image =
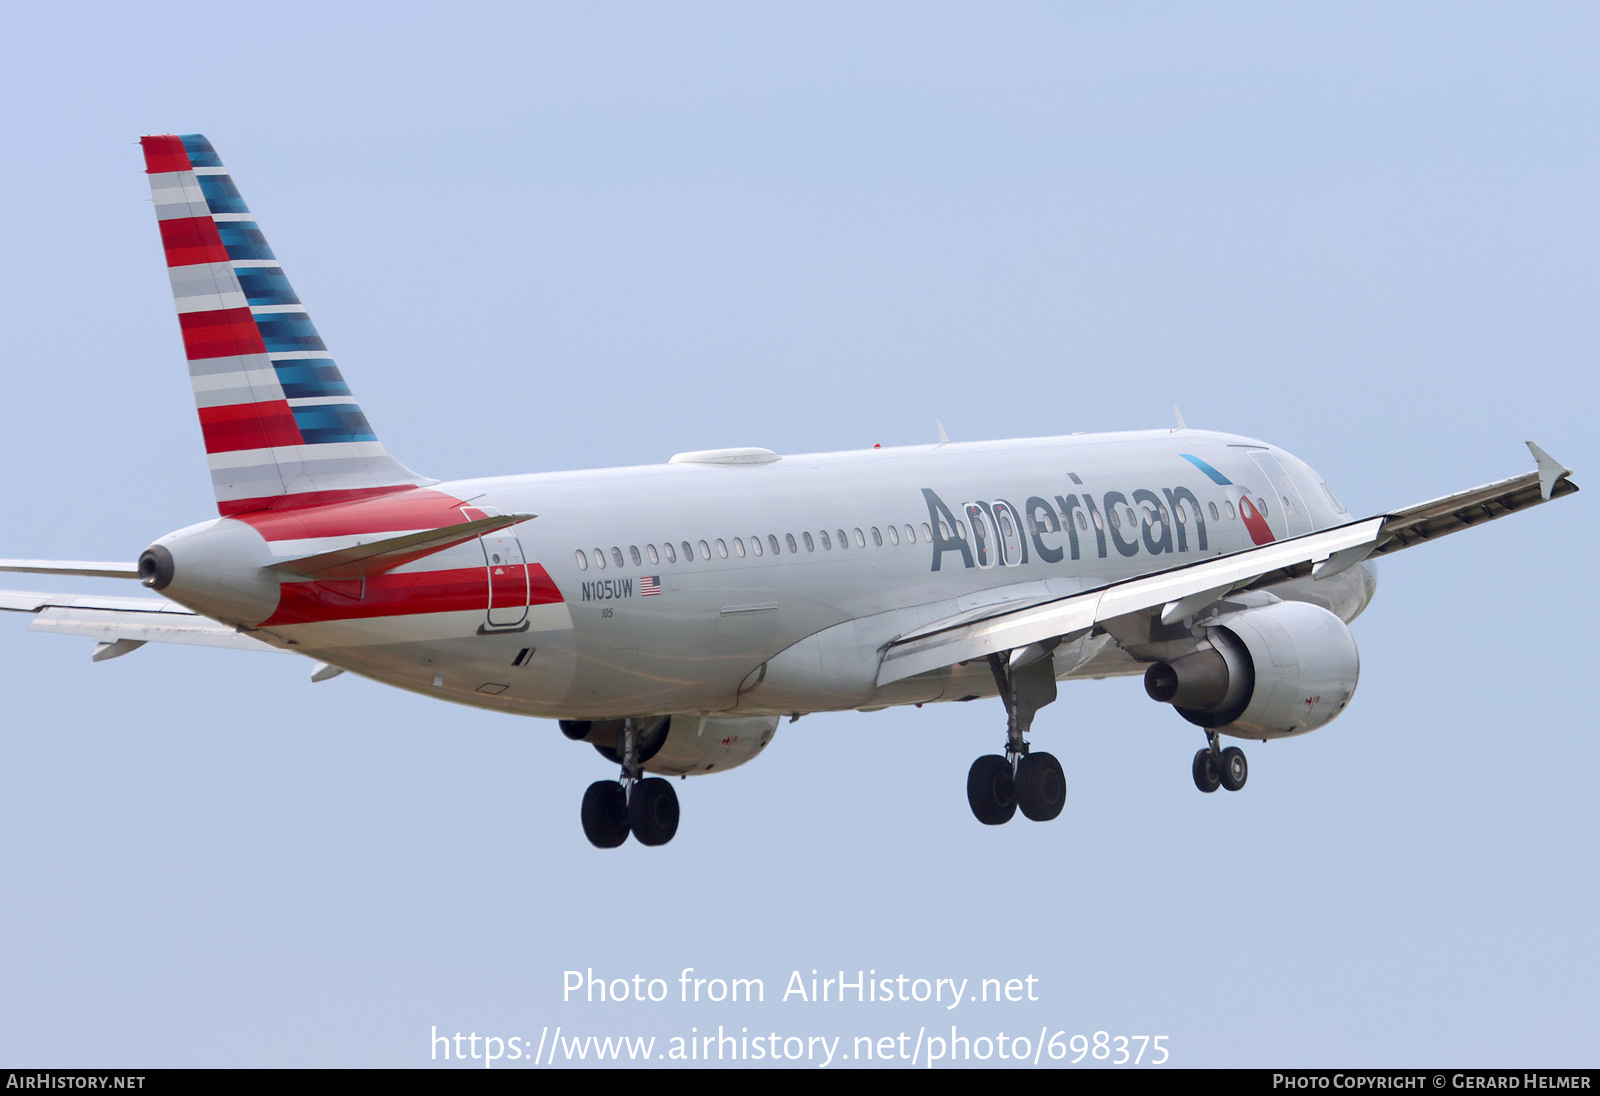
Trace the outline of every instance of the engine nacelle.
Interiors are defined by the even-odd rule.
[[[1353,636],[1340,617],[1314,604],[1287,601],[1224,615],[1207,628],[1207,647],[1150,667],[1145,676],[1146,691],[1153,699],[1172,704],[1184,718],[1202,727],[1238,737],[1265,739],[1301,734],[1324,726],[1344,710],[1354,693],[1359,675],[1359,655]]]
[[[754,758],[775,737],[779,716],[706,717],[675,715],[649,720],[635,720],[640,766],[646,772],[668,775],[694,775],[734,768]],[[572,740],[589,742],[603,757],[620,765],[624,725],[623,720],[560,721],[562,733]]]

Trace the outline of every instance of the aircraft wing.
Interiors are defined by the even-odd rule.
[[[0,561],[0,572],[7,572],[71,576],[138,579],[139,575],[137,564],[93,561],[67,561],[4,559]]]
[[[1369,557],[1389,554],[1577,491],[1568,470],[1529,441],[1538,470],[1370,518],[1145,575],[1076,594],[1003,609],[974,618],[972,614],[937,622],[895,639],[884,648],[876,683],[880,686],[943,667],[1089,632],[1096,626],[1119,616],[1159,612],[1162,622],[1170,624],[1233,592],[1267,587],[1293,579],[1330,577]]]
[[[281,650],[260,640],[192,612],[164,599],[148,597],[116,597],[46,594],[16,591],[0,591],[0,610],[35,614],[29,630],[88,636],[98,641],[93,657],[98,661],[125,654],[150,641],[264,651]]]

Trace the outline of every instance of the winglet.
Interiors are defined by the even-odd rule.
[[[1550,500],[1556,484],[1560,479],[1571,475],[1571,470],[1562,465],[1530,440],[1525,442],[1536,462],[1539,476],[1541,497],[1545,500]]]
[[[939,444],[948,444],[950,439],[948,437],[941,421],[936,418],[936,424],[939,440]]]
[[[1173,408],[1176,420],[1176,430],[1180,431],[1188,429],[1180,410],[1178,406],[1174,403]]]

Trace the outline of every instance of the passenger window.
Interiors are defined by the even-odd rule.
[[[660,560],[656,546],[653,544],[647,544],[646,549],[649,558],[652,565],[659,564]]]
[[[1286,514],[1291,514],[1295,513],[1293,506],[1287,496],[1279,496],[1284,505]]]
[[[1162,523],[1166,524],[1170,523],[1169,513],[1165,505],[1158,505],[1157,509]]]
[[[742,538],[736,537],[733,542],[735,552],[738,557],[743,558],[746,556],[746,550]]]
[[[860,527],[856,527],[854,530],[855,539],[858,547],[863,548],[866,546],[866,542],[864,534]]]
[[[1080,531],[1088,531],[1088,522],[1083,511],[1079,510],[1076,514],[1076,521]]]
[[[1257,498],[1256,504],[1261,516],[1264,518],[1268,516],[1268,512],[1267,505],[1264,498]]]
[[[831,551],[832,545],[828,532],[822,529],[819,534],[821,544],[824,551]]]
[[[842,551],[848,549],[849,543],[846,532],[842,529],[838,529],[836,532],[838,543]]]
[[[1208,504],[1210,514],[1213,521],[1220,521],[1220,516],[1217,506],[1214,501]]]
[[[785,542],[790,553],[792,554],[797,553],[798,549],[795,538],[792,533],[785,534]]]
[[[808,553],[815,551],[815,545],[811,535],[808,531],[803,531],[802,538]]]
[[[767,538],[768,544],[772,554],[776,556],[780,554],[780,546],[777,537],[773,534],[769,534]]]
[[[883,548],[883,539],[878,527],[874,526],[870,528],[870,530],[875,547]]]
[[[933,539],[931,527],[928,523],[924,522],[922,525],[922,529],[925,540],[932,544]]]
[[[1014,536],[1013,526],[1008,515],[1003,510],[999,515],[1002,534],[1003,537],[1010,538]]]
[[[687,562],[693,561],[695,557],[693,548],[690,542],[684,540],[681,545],[684,561]]]
[[[1231,520],[1235,519],[1235,512],[1233,504],[1230,499],[1229,501],[1225,501],[1225,507],[1228,519]]]
[[[751,541],[751,547],[755,556],[759,557],[763,555],[764,551],[760,535],[753,535]]]
[[[675,551],[672,543],[668,540],[663,546],[668,564],[677,562]]]
[[[709,561],[711,557],[709,546],[706,541],[702,539],[698,543],[700,551],[700,557]]]
[[[1122,523],[1119,512],[1115,507],[1109,511],[1111,524],[1120,530]]]
[[[729,558],[729,551],[726,542],[722,538],[718,538],[716,542],[717,549],[721,558],[725,559]]]
[[[642,557],[639,548],[635,545],[630,545],[629,550],[634,567],[642,565]]]
[[[587,570],[588,566],[588,559],[584,550],[580,549],[575,551],[575,558],[577,565],[580,570]]]
[[[899,545],[899,537],[896,528],[891,524],[886,527],[886,532],[891,545]]]
[[[611,553],[616,566],[619,569],[625,566],[624,559],[620,548],[615,546],[611,549]]]
[[[907,544],[914,544],[917,542],[915,526],[908,523],[905,527],[905,533]]]
[[[964,522],[958,519],[956,523],[956,528],[958,539],[967,540],[967,531]]]
[[[593,556],[595,563],[597,569],[604,569],[606,565],[606,558],[603,550],[597,547],[593,551]]]
[[[1100,531],[1104,531],[1104,524],[1102,516],[1099,511],[1094,511],[1092,517],[1096,530]]]

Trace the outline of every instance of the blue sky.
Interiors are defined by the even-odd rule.
[[[9,145],[0,206],[0,323],[10,339],[10,412],[0,451],[15,484],[3,556],[118,559],[212,509],[136,137],[202,131],[216,144],[383,440],[409,465],[437,478],[656,462],[679,450],[750,444],[793,452],[932,441],[935,417],[959,440],[1169,425],[1175,403],[1190,424],[1267,438],[1309,461],[1357,512],[1380,511],[1525,470],[1530,437],[1590,481],[1595,474],[1597,15],[1586,5],[1131,6],[891,4],[324,7],[292,4],[159,20],[117,5],[12,13],[0,82]],[[670,847],[596,853],[577,827],[581,789],[608,767],[547,724],[457,709],[346,676],[312,686],[309,662],[154,646],[93,666],[87,642],[28,634],[23,618],[0,620],[8,705],[0,740],[0,869],[11,890],[0,916],[0,1061],[32,1065],[424,1065],[432,1028],[537,1040],[542,1030],[669,1037],[716,1029],[872,1038],[905,1032],[1165,1034],[1173,1065],[1592,1065],[1597,1001],[1595,744],[1589,707],[1596,519],[1585,495],[1384,561],[1377,601],[1354,628],[1364,666],[1352,708],[1315,736],[1250,748],[1251,785],[1240,795],[1199,796],[1187,772],[1200,737],[1128,680],[1072,685],[1036,721],[1034,741],[1062,757],[1072,791],[1055,824],[979,827],[961,796],[967,765],[1000,742],[997,702],[803,718],[747,768],[681,785],[685,823]],[[1037,980],[1039,1001],[984,1006],[814,1005],[776,1000],[793,970]],[[676,980],[682,968],[766,981],[762,1005],[563,1003],[564,970]]]

